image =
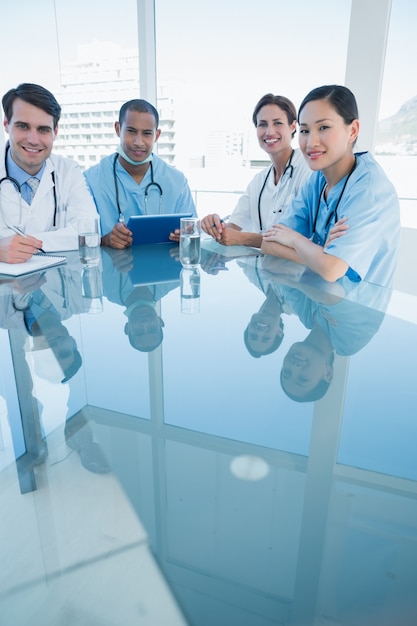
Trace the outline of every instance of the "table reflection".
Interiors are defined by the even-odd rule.
[[[103,260],[103,274],[104,294],[108,300],[123,307],[123,313],[126,317],[124,332],[133,348],[142,352],[152,352],[162,343],[163,335],[164,321],[158,313],[157,306],[161,299],[171,291],[179,286],[181,266],[178,259],[178,246],[168,244],[163,246],[157,245],[140,246],[120,251],[106,248]]]
[[[77,264],[51,269],[29,290],[13,285],[3,297],[3,326],[9,337],[26,444],[46,442],[61,426],[67,442],[85,435],[108,476],[99,476],[100,468],[84,473],[98,481],[115,477],[144,526],[154,555],[189,624],[310,624],[331,622],[349,624],[412,623],[417,613],[416,439],[414,374],[416,367],[417,326],[389,314],[390,288],[344,282],[328,285],[290,264],[256,254],[212,259],[206,250],[200,269],[200,307],[197,315],[183,315],[177,246],[151,249],[101,252],[102,310],[93,316],[82,283],[82,270]],[[35,363],[37,354],[47,349],[55,367]],[[47,421],[52,403],[56,421]],[[95,505],[83,500],[84,513]],[[10,414],[10,397],[4,396]]]

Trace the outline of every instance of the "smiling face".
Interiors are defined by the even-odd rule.
[[[122,124],[116,122],[115,127],[116,133],[120,138],[121,146],[128,157],[134,161],[140,162],[145,160],[152,152],[154,144],[158,140],[161,130],[156,128],[156,124],[155,117],[150,113],[131,110],[127,110]]]
[[[308,164],[313,171],[321,170],[326,178],[336,182],[346,175],[352,166],[353,156],[353,145],[358,135],[359,129],[359,123],[357,119],[347,125],[343,119],[326,99],[309,101],[300,112],[299,127],[299,145]]]
[[[39,108],[26,102],[17,97],[13,104],[13,112],[10,121],[4,120],[4,127],[9,136],[10,149],[10,153],[15,163],[25,171],[31,175],[36,175],[41,168],[45,160],[50,156],[52,149],[54,140],[57,134],[57,127],[54,128],[54,121],[53,116]]]
[[[305,396],[315,388],[322,381],[329,383],[332,379],[333,373],[333,369],[325,355],[313,347],[303,342],[297,342],[292,345],[284,359],[281,374],[281,381],[284,391],[292,397],[297,398],[301,398]]]
[[[285,111],[275,104],[268,104],[261,108],[257,116],[257,136],[260,147],[271,156],[276,155],[283,151],[288,151],[291,147],[292,134],[294,133],[296,126],[295,120],[289,125],[287,114]]]
[[[163,332],[164,322],[157,314],[152,305],[142,304],[133,309],[129,316],[129,321],[125,328],[125,332],[129,337],[131,345],[136,349],[143,351],[152,351],[161,343],[163,336]]]
[[[280,317],[276,313],[272,315],[266,312],[261,311],[252,315],[251,319],[247,328],[247,336],[246,341],[252,351],[258,354],[266,354],[277,342],[278,337],[282,338],[283,334],[282,322]]]

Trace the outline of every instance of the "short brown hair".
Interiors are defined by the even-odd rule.
[[[260,111],[264,106],[269,105],[276,105],[286,113],[289,125],[290,125],[297,120],[297,113],[296,108],[292,101],[287,98],[283,96],[268,93],[260,99],[255,107],[252,118],[255,127],[257,127],[257,117]],[[296,133],[294,132],[292,136]]]

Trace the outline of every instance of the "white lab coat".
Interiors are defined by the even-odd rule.
[[[9,225],[18,226],[26,233],[34,236],[41,240],[43,249],[50,252],[78,249],[77,217],[98,216],[93,199],[89,191],[79,165],[73,160],[56,155],[52,155],[46,161],[46,165],[38,188],[31,205],[27,204],[12,184],[2,183],[0,191],[0,237],[7,237],[14,234]],[[56,225],[53,224],[54,214],[54,198],[52,172],[54,173],[57,204]],[[3,149],[0,164],[0,178],[6,177],[4,153]]]
[[[291,163],[292,169],[288,168],[275,185],[274,176],[270,165],[255,176],[249,184],[245,192],[239,199],[230,217],[230,222],[236,225],[245,231],[259,233],[264,232],[280,219],[290,205],[294,197],[298,195],[304,183],[311,175],[311,170],[307,164],[300,150],[295,149]],[[259,219],[258,207],[260,195],[261,197],[260,208],[261,212],[262,228]]]

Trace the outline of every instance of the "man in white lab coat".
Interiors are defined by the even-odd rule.
[[[40,249],[50,252],[76,249],[78,245],[77,217],[97,216],[94,202],[86,184],[79,165],[73,160],[51,154],[54,140],[57,135],[61,108],[52,93],[39,85],[24,83],[15,88],[11,89],[3,96],[2,103],[5,115],[4,126],[8,139],[0,161],[0,261],[11,263],[24,262]]]

